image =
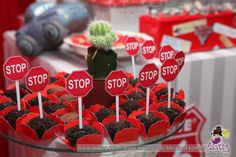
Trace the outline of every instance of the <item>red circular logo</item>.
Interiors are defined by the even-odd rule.
[[[105,81],[105,89],[109,94],[113,96],[122,95],[128,87],[128,78],[124,72],[122,71],[112,71],[108,76]]]
[[[141,85],[145,88],[151,87],[154,83],[155,84],[159,77],[159,70],[157,66],[153,63],[151,64],[149,64],[145,65],[139,73],[139,81]]]
[[[181,52],[177,52],[175,56],[176,57],[174,57],[177,62],[179,66],[179,73],[181,71],[184,65],[185,61],[185,53],[184,55],[183,51],[179,51]]]
[[[23,58],[19,56],[13,56],[15,57],[11,57],[4,63],[3,68],[4,72],[4,76],[13,81],[19,80],[23,79],[26,74],[28,71],[28,62]]]
[[[160,49],[159,54],[160,62],[163,63],[165,62],[165,60],[174,58],[175,54],[175,50],[169,45],[165,45],[167,46],[164,46]]]
[[[169,59],[165,61],[161,67],[161,75],[163,79],[167,82],[173,81],[177,76],[179,71],[178,68],[179,70],[178,64],[175,59]]]
[[[154,58],[157,52],[157,47],[155,43],[153,42],[155,41],[149,40],[145,42],[142,47],[142,54],[145,59],[150,59]]]
[[[66,82],[66,88],[72,95],[80,97],[84,97],[85,96],[92,90],[93,86],[93,79],[91,75],[90,75],[85,71],[74,71],[67,77]]]
[[[33,68],[32,68],[26,76],[25,83],[26,83],[26,87],[33,92],[38,92],[44,90],[44,88],[48,85],[49,81],[49,74],[47,70],[42,67],[35,67]]]
[[[134,37],[128,37],[126,40],[125,45],[125,49],[130,56],[134,56],[137,55],[139,48],[139,44],[138,40]]]

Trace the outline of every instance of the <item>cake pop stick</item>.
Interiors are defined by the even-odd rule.
[[[136,74],[135,61],[135,57],[138,53],[139,49],[139,43],[135,37],[128,37],[125,43],[125,49],[127,53],[131,56],[132,65],[132,69],[134,77],[135,78],[136,78]]]
[[[124,72],[122,71],[112,71],[107,77],[105,81],[105,90],[111,95],[116,97],[116,122],[119,122],[119,95],[122,95],[128,87],[128,78]]]
[[[39,108],[40,118],[43,119],[43,110],[42,99],[41,90],[42,92],[47,85],[48,85],[49,81],[49,74],[47,70],[42,67],[33,67],[35,68],[31,68],[31,69],[26,76],[26,81],[25,79],[26,87],[33,92],[37,92],[38,94],[38,98]]]
[[[179,67],[178,64],[175,59],[167,59],[163,64],[161,67],[161,75],[164,80],[168,83],[168,108],[170,108],[171,96],[171,81],[174,81],[178,74],[179,70],[178,71]]]
[[[20,99],[20,93],[19,80],[23,79],[25,75],[28,71],[28,63],[25,59],[20,56],[14,56],[7,59],[3,66],[4,76],[11,80],[11,81],[15,81],[16,94],[17,100],[17,108],[19,112],[21,110]]]
[[[149,105],[150,95],[150,87],[152,87],[157,81],[159,77],[159,70],[157,66],[153,63],[145,65],[139,73],[139,81],[141,85],[145,88],[146,88],[146,115],[150,114],[149,113],[149,107],[150,103]]]
[[[93,80],[92,76],[91,76],[85,71],[74,71],[67,77],[66,82],[66,89],[73,95],[77,97],[78,97],[78,105],[79,123],[79,128],[82,129],[83,127],[83,120],[82,107],[83,109],[82,102],[82,97],[86,96],[92,89],[93,87]]]

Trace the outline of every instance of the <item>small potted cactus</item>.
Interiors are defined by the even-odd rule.
[[[88,72],[94,79],[94,87],[93,89],[85,99],[85,104],[87,108],[91,105],[99,103],[100,104],[106,105],[110,105],[114,102],[114,98],[109,95],[105,90],[105,79],[109,74],[111,71],[116,70],[117,66],[117,53],[114,51],[112,49],[113,42],[116,40],[116,36],[114,32],[112,30],[111,24],[105,21],[94,21],[90,24],[89,29],[90,33],[89,38],[89,42],[93,45],[88,48],[87,60],[87,64]]]

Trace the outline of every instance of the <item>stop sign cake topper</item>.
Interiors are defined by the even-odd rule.
[[[118,123],[119,119],[119,95],[122,95],[128,87],[128,78],[124,72],[122,71],[112,71],[108,76],[105,81],[105,89],[110,95],[115,96],[116,96],[116,120]]]
[[[171,91],[171,81],[174,81],[177,76],[179,72],[179,68],[178,64],[175,59],[167,59],[163,64],[161,67],[161,75],[163,79],[167,82],[168,82],[168,106],[170,109],[170,105]]]
[[[26,76],[25,83],[27,88],[33,92],[38,92],[38,97],[39,107],[40,117],[42,120],[43,116],[43,112],[42,101],[41,91],[48,85],[49,81],[49,74],[47,70],[42,67],[35,67],[31,69]]]
[[[132,66],[134,78],[136,78],[135,62],[135,60],[134,56],[138,54],[139,48],[139,44],[138,40],[134,37],[128,37],[126,40],[125,45],[125,49],[127,53],[131,56]]]
[[[93,79],[91,75],[90,75],[85,71],[74,71],[67,77],[66,82],[66,89],[73,95],[77,97],[78,97],[79,121],[79,127],[80,129],[84,127],[83,126],[82,119],[83,119],[82,114],[82,97],[86,96],[92,89],[93,87]]]
[[[185,53],[184,55],[183,51],[179,51],[181,52],[177,52],[174,57],[177,62],[179,66],[179,71],[181,71],[184,65],[185,61]]]
[[[19,84],[19,80],[23,79],[26,74],[28,71],[28,63],[25,59],[20,56],[15,56],[13,57],[9,57],[11,58],[7,59],[3,66],[4,76],[13,81],[15,81],[16,92],[17,100],[17,106],[19,112],[21,110],[20,99],[20,93]]]
[[[146,115],[150,114],[149,113],[149,107],[150,91],[150,87],[154,85],[157,81],[159,77],[159,70],[157,66],[153,63],[151,64],[149,64],[145,65],[139,73],[139,81],[141,85],[145,88],[147,88],[146,91]]]
[[[165,60],[174,58],[176,52],[175,51],[170,45],[165,45],[167,46],[163,46],[160,50],[159,54],[160,62],[163,63],[165,62]]]
[[[151,59],[155,57],[157,52],[157,47],[155,43],[153,42],[155,41],[149,40],[147,41],[145,41],[142,47],[142,56],[146,59]]]
[[[184,65],[185,61],[185,53],[184,55],[183,51],[179,51],[181,52],[177,52],[174,57],[177,62],[179,66],[179,73],[181,71]],[[173,97],[175,97],[175,90],[179,89],[178,88],[177,82],[179,81],[175,81],[175,86],[174,84],[175,88],[174,92]]]

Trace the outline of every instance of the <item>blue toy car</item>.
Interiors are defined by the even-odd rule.
[[[22,27],[16,34],[16,42],[20,50],[24,55],[29,56],[40,54],[42,51],[49,50],[56,48],[63,42],[63,38],[70,34],[74,32],[79,32],[85,30],[90,19],[87,9],[83,4],[79,3],[63,3],[55,6],[45,11],[39,15],[35,17],[29,22]]]

